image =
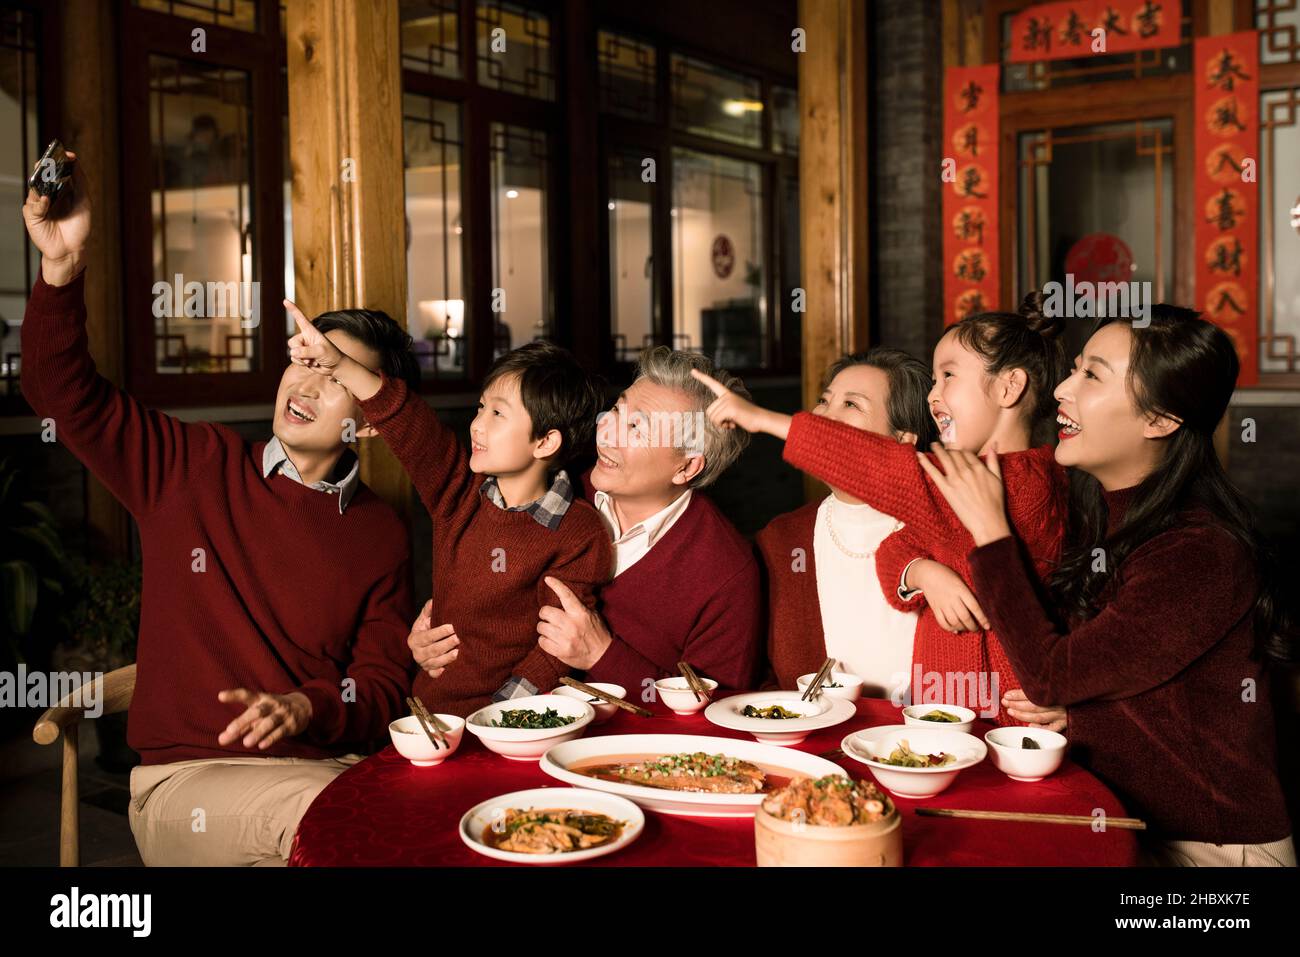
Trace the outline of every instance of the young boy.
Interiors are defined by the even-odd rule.
[[[609,538],[594,507],[577,497],[563,466],[591,440],[603,403],[600,389],[570,353],[548,342],[532,342],[505,355],[493,366],[483,386],[477,414],[470,426],[471,451],[466,450],[426,403],[401,380],[376,374],[339,351],[289,302],[285,302],[301,332],[290,341],[291,360],[333,376],[357,398],[368,422],[378,430],[405,468],[432,519],[434,584],[429,621],[452,624],[459,639],[456,659],[445,668],[418,674],[413,690],[431,710],[463,716],[492,701],[549,692],[570,669],[538,646],[538,608],[560,603],[545,578],[560,579],[588,607],[595,605],[594,590],[610,578],[613,560]]]

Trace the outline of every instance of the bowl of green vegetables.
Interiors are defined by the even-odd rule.
[[[558,695],[548,694],[517,698],[493,703],[470,714],[466,720],[466,730],[478,737],[489,750],[515,760],[537,760],[553,745],[579,737],[595,717],[595,711],[587,701]]]

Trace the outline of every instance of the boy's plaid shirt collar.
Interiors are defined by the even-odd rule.
[[[553,479],[549,490],[540,498],[524,505],[507,507],[495,476],[489,476],[481,486],[480,492],[497,507],[509,511],[524,511],[531,515],[537,522],[550,530],[556,530],[574,498],[573,486],[564,470],[559,470]]]

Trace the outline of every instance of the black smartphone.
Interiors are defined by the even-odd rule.
[[[75,160],[69,158],[60,140],[55,138],[47,147],[29,179],[29,187],[40,195],[48,197],[55,202],[71,184],[73,164]]]

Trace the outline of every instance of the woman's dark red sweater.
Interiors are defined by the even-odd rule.
[[[972,550],[970,562],[974,592],[996,629],[1030,700],[1055,702],[1068,707],[1072,754],[1116,790],[1130,810],[1143,818],[1164,839],[1230,844],[1267,843],[1285,838],[1292,831],[1278,777],[1268,675],[1253,656],[1252,608],[1258,593],[1254,557],[1205,510],[1188,510],[1174,526],[1134,549],[1114,573],[1098,614],[1063,633],[1052,623],[1011,536]],[[1132,489],[1106,494],[1111,532],[1119,525]]]

